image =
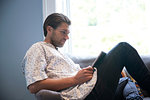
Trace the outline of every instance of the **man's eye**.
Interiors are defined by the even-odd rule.
[[[67,34],[65,33],[67,32],[63,31],[60,33]]]

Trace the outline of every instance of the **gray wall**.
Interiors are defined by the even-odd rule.
[[[43,40],[42,23],[43,23],[42,8],[42,0],[0,0],[0,100],[35,100],[34,95],[31,95],[27,89],[26,88],[25,79],[22,73],[21,62],[28,48],[35,42]]]

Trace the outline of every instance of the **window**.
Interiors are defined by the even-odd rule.
[[[150,1],[148,0],[70,0],[70,17],[72,21],[71,31],[72,39],[72,53],[75,54],[79,53],[80,54],[91,54],[96,55],[102,50],[107,52],[112,48],[119,42],[124,41],[128,42],[136,48],[140,54],[150,54],[150,47],[149,45],[150,41],[149,37],[150,31]]]
[[[144,54],[150,54],[150,47],[149,45],[150,41],[149,37],[150,29],[150,1],[148,0],[49,0],[44,0],[45,4],[46,4],[47,10],[46,10],[48,14],[52,13],[53,12],[57,12],[62,13],[66,15],[70,18],[72,22],[71,29],[70,40],[66,43],[65,48],[63,48],[66,53],[69,53],[81,55],[81,54],[96,55],[102,50],[106,52],[107,52],[112,48],[119,42],[124,41],[129,43],[136,48],[139,53],[143,55]],[[49,8],[50,10],[47,9]],[[44,9],[43,12],[45,11]]]

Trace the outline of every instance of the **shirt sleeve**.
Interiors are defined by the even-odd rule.
[[[47,65],[45,54],[44,49],[43,50],[42,46],[38,45],[33,45],[27,52],[24,58],[24,72],[26,80],[27,87],[31,84],[41,80],[43,80],[47,78],[48,78],[47,73],[46,75],[45,69]]]

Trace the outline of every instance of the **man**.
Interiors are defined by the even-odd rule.
[[[113,100],[114,98],[120,75],[123,67],[125,66],[128,71],[139,84],[140,86],[150,92],[150,73],[145,66],[143,62],[134,48],[129,45],[129,44],[124,42],[120,43],[115,47],[105,56],[103,61],[101,65],[99,65],[94,69],[93,67],[89,66],[85,68],[81,69],[79,65],[74,64],[74,62],[60,52],[59,53],[58,47],[62,47],[67,39],[69,39],[68,35],[70,31],[69,30],[69,25],[71,25],[70,21],[67,17],[62,14],[57,13],[53,13],[47,17],[45,21],[43,26],[45,38],[44,41],[38,42],[32,45],[31,47],[27,52],[24,58],[24,66],[25,74],[27,85],[27,87],[31,93],[36,93],[42,89],[46,89],[56,91],[60,91],[63,99],[77,99],[81,100],[85,99],[90,100],[88,99],[97,100]]]

